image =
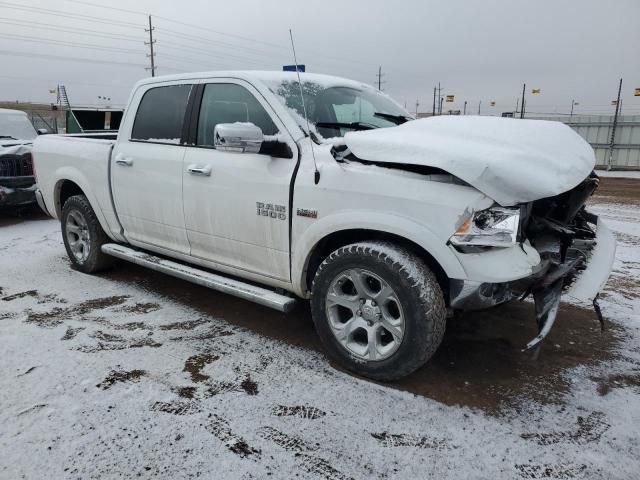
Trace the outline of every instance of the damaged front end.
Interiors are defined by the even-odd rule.
[[[503,284],[475,284],[453,281],[451,287],[451,307],[464,309],[488,307],[517,298],[534,297],[538,335],[527,344],[526,349],[534,349],[546,337],[554,323],[559,307],[560,299],[564,295],[582,303],[588,302],[592,304],[603,329],[604,323],[597,300],[598,294],[609,276],[615,255],[615,239],[609,229],[592,214],[585,209],[585,203],[597,188],[600,179],[592,172],[587,178],[574,188],[559,195],[534,201],[520,206],[518,235],[517,242],[521,243],[527,240],[539,253],[541,261],[531,276]]]
[[[35,190],[36,190],[32,156],[30,143],[17,145],[0,146],[0,208],[5,207],[16,207],[35,203]]]

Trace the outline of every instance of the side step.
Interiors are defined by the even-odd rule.
[[[288,312],[292,310],[296,302],[295,298],[289,297],[264,288],[188,266],[122,245],[112,243],[103,245],[101,249],[104,253],[184,280],[244,299],[284,312]]]

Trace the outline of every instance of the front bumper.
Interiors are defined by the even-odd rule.
[[[540,252],[543,259],[533,274],[524,278],[509,282],[499,283],[490,283],[464,280],[450,280],[450,308],[462,310],[477,310],[491,307],[532,294],[536,305],[536,316],[540,333],[527,345],[527,349],[534,348],[545,338],[554,322],[562,296],[579,303],[593,303],[599,317],[602,321],[596,301],[597,297],[610,275],[615,257],[616,243],[614,235],[604,223],[594,216],[595,238],[585,240],[574,240],[561,263],[547,252]]]
[[[26,187],[17,187],[13,188],[0,185],[0,207],[17,206],[22,206],[32,204],[36,202],[35,193],[37,187],[33,185]]]

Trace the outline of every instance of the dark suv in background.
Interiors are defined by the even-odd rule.
[[[36,131],[30,121],[26,113],[18,110],[0,109],[0,208],[7,207],[16,207],[35,203],[35,180],[32,157],[32,143],[39,133],[46,133]]]

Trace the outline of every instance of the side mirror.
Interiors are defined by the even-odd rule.
[[[47,129],[43,128],[39,129],[37,131],[38,136],[39,135],[44,135],[49,133],[49,131]]]
[[[214,145],[217,150],[242,153],[259,153],[264,139],[262,131],[259,127],[251,123],[243,123],[237,122],[233,123],[216,124],[214,131]]]

